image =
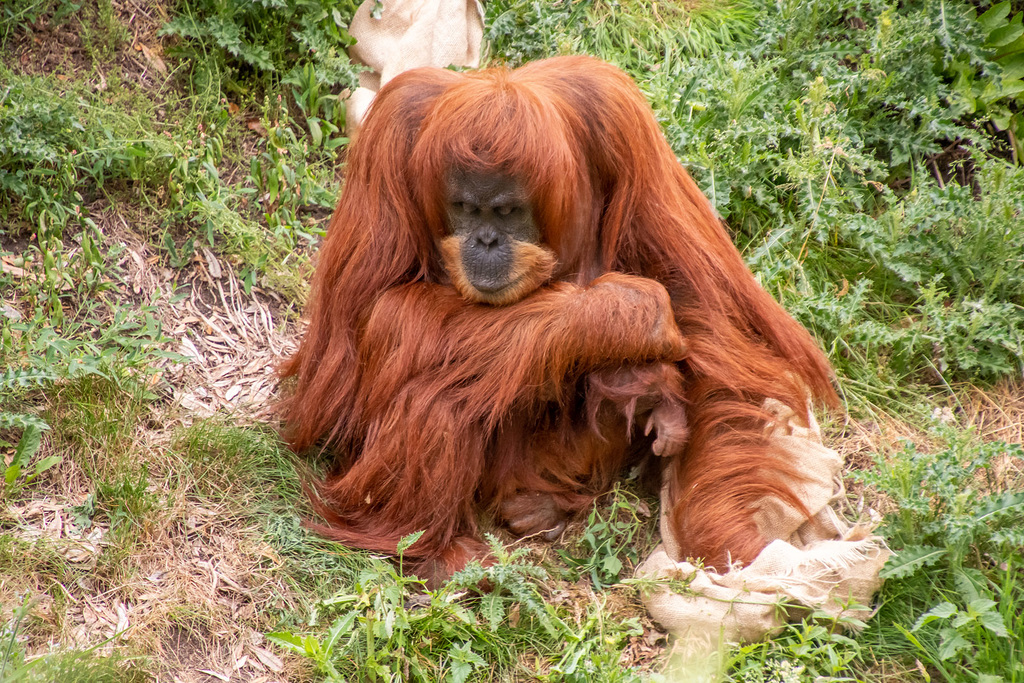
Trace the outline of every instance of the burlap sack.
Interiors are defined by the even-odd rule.
[[[663,490],[661,528],[663,542],[636,571],[639,578],[673,580],[674,586],[662,584],[644,594],[645,603],[654,620],[694,651],[715,649],[725,642],[737,643],[754,641],[780,629],[785,623],[819,610],[833,617],[848,616],[864,619],[869,616],[871,599],[882,583],[878,574],[890,554],[882,539],[860,526],[851,526],[834,511],[831,504],[844,494],[841,477],[842,459],[835,451],[822,445],[817,423],[806,424],[787,407],[774,401],[768,407],[778,415],[772,434],[779,454],[806,475],[806,480],[791,484],[812,515],[811,520],[779,499],[763,499],[755,517],[762,533],[771,541],[750,566],[733,568],[725,573],[701,569],[683,559],[664,513],[669,507]]]
[[[483,12],[478,0],[384,0],[379,19],[372,18],[376,0],[367,0],[357,9],[348,31],[358,42],[348,50],[354,61],[370,66],[372,70],[360,74],[360,85],[346,103],[349,132],[357,128],[377,91],[394,76],[406,70],[423,66],[446,67],[450,66],[479,67],[483,29]]]

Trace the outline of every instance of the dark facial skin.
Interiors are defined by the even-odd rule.
[[[534,222],[528,197],[522,185],[512,177],[500,173],[472,171],[456,171],[451,174],[447,183],[449,231],[460,241],[462,264],[466,277],[473,286],[484,293],[497,292],[510,284],[513,278],[514,246],[516,242],[539,243],[540,233]]]

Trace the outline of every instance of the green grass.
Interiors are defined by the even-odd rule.
[[[233,504],[242,509],[251,509],[260,501],[275,498],[285,501],[288,506],[294,506],[301,497],[300,486],[292,456],[269,428],[258,426],[240,426],[228,415],[194,423],[177,434],[173,444],[183,463],[175,468],[175,474],[180,480],[178,486],[192,494]]]
[[[630,572],[657,541],[657,504],[630,481],[604,497],[553,546],[496,541],[494,567],[473,566],[434,593],[387,561],[310,535],[300,481],[315,464],[294,461],[257,405],[205,415],[184,402],[188,389],[216,390],[217,380],[269,361],[259,344],[287,347],[308,288],[312,258],[337,194],[345,144],[343,93],[358,71],[345,57],[349,0],[178,0],[131,15],[111,0],[17,0],[0,5],[0,446],[4,475],[0,528],[0,679],[23,681],[140,681],[196,669],[297,680],[606,681],[668,680],[1022,683],[1024,655],[1024,480],[1019,437],[1024,349],[1024,106],[1024,30],[1011,6],[928,0],[893,5],[879,0],[648,2],[494,0],[486,5],[490,61],[512,65],[554,54],[591,53],[625,68],[649,99],[673,149],[715,205],[761,283],[819,338],[836,368],[851,423],[826,422],[829,441],[858,454],[847,485],[883,514],[881,531],[895,551],[875,616],[865,624],[836,624],[813,615],[762,642],[729,648],[707,662],[676,661],[642,607]],[[265,316],[273,336],[208,346],[204,375],[183,361],[183,339],[217,338],[227,316]],[[136,43],[162,54],[167,73],[154,69]],[[994,396],[985,422],[971,402]],[[119,604],[131,628],[119,633]],[[210,254],[226,273],[211,273]]]

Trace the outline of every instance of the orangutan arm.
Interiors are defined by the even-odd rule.
[[[585,288],[562,282],[542,288],[514,305],[501,307],[467,303],[450,288],[421,282],[389,290],[378,300],[367,322],[360,344],[367,411],[373,413],[386,406],[403,386],[417,378],[432,390],[457,393],[482,410],[478,417],[497,420],[517,399],[560,400],[560,392],[572,386],[565,378],[599,368],[659,361],[679,361],[686,355],[686,344],[675,323],[666,289],[651,279],[609,272]]]

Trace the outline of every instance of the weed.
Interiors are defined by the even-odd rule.
[[[70,0],[9,0],[0,7],[0,48],[6,47],[8,41],[18,29],[25,25],[35,23],[42,17],[46,16],[51,24],[60,25],[67,17],[78,11],[81,7],[81,3]]]
[[[216,59],[240,69],[250,69],[267,73],[293,73],[292,64],[299,72],[307,65],[314,68],[318,82],[330,86],[339,84],[354,86],[357,69],[349,61],[344,49],[355,42],[347,33],[348,22],[355,10],[356,3],[349,0],[294,0],[290,2],[256,3],[239,0],[184,0],[179,7],[179,13],[161,29],[161,33],[186,39],[184,51],[201,63]],[[296,48],[300,48],[299,59],[295,54]]]
[[[744,0],[721,2],[660,3],[638,0],[623,3],[600,0],[543,3],[530,0],[501,0],[487,3],[485,23],[486,33],[493,55],[516,66],[526,61],[569,52],[581,52],[595,55],[631,71],[646,71],[649,67],[664,68],[688,57],[702,57],[743,42],[753,34],[756,16],[753,4]]]
[[[725,662],[729,680],[746,683],[825,681],[858,681],[852,665],[860,654],[861,646],[856,640],[839,632],[839,627],[864,626],[858,622],[847,620],[840,624],[831,623],[827,618],[825,624],[815,622],[812,618],[799,623],[788,625],[769,641],[747,645],[735,649]]]
[[[111,0],[97,0],[94,17],[86,17],[82,24],[82,39],[86,52],[93,61],[103,62],[111,60],[120,48],[127,44],[131,36],[126,27],[118,19]]]
[[[758,29],[729,38],[744,49],[712,49],[705,59],[693,59],[677,40],[672,50],[651,47],[673,21],[645,4],[491,2],[494,56],[512,61],[566,52],[594,52],[623,66],[651,98],[670,143],[731,227],[763,285],[819,336],[846,377],[847,395],[858,405],[876,405],[903,393],[908,382],[938,382],[1020,376],[1024,334],[1022,206],[1024,170],[984,156],[997,142],[976,129],[983,110],[950,105],[963,99],[964,79],[954,82],[948,71],[966,63],[980,88],[1014,111],[1015,75],[1006,65],[1017,58],[994,51],[991,45],[1017,36],[1017,19],[1007,20],[1008,6],[1000,5],[976,20],[970,8],[937,0],[911,4],[897,12],[883,3],[837,2],[807,4],[782,0],[753,4]],[[642,22],[646,28],[603,46],[594,36],[617,34],[616,22]],[[946,147],[958,151],[961,166],[947,158]],[[715,11],[742,11],[743,4],[728,4]],[[1000,77],[1006,93],[990,83]]]
[[[268,638],[285,649],[311,659],[328,681],[339,681],[352,674],[367,680],[465,681],[495,666],[501,671],[535,677],[538,673],[516,653],[539,653],[555,647],[557,664],[544,676],[551,681],[632,680],[635,675],[618,667],[619,653],[625,639],[640,632],[636,621],[612,622],[598,603],[587,609],[581,624],[571,623],[543,599],[539,587],[548,575],[542,569],[523,561],[524,550],[508,552],[492,538],[493,566],[470,565],[439,590],[423,592],[421,580],[403,575],[399,566],[375,560],[355,577],[354,589],[321,602],[310,619],[311,627],[326,619],[332,620],[323,637],[281,631],[269,634]],[[399,554],[414,543],[421,534],[412,534],[400,543]],[[484,580],[491,590],[478,598],[470,598]],[[408,598],[413,591],[422,597]]]
[[[283,84],[292,86],[292,93],[294,100],[304,119],[305,128],[309,131],[313,150],[324,149],[330,151],[348,143],[348,138],[335,136],[345,127],[345,105],[336,94],[328,93],[324,85],[317,77],[314,67],[310,63],[301,67],[297,67],[282,80]]]
[[[966,54],[951,61],[946,67],[946,73],[955,76],[953,84],[955,95],[951,102],[964,114],[982,121],[988,120],[996,131],[1005,131],[1012,159],[1019,163],[1024,161],[1024,114],[1020,111],[1024,102],[1024,12],[1012,12],[1009,0],[994,4],[977,18],[976,29],[981,36],[981,54]]]
[[[314,174],[314,165],[305,162],[309,149],[307,141],[298,139],[285,118],[275,126],[270,125],[267,132],[266,151],[250,161],[250,176],[257,189],[257,198],[263,208],[267,226],[290,247],[299,239],[309,242],[323,233],[300,220],[299,211],[312,205],[327,209],[333,206],[333,195]],[[313,137],[314,148],[322,146],[324,142],[319,126],[314,119],[307,119],[307,124],[312,122],[319,135]]]
[[[149,491],[148,465],[143,463],[137,474],[122,476],[113,483],[101,482],[97,484],[95,496],[96,506],[104,510],[108,518],[110,531],[114,532],[123,526],[140,526],[145,522],[145,518],[156,509],[157,501],[156,496]]]
[[[43,431],[48,430],[50,425],[37,416],[21,413],[9,412],[3,409],[3,400],[0,404],[0,430],[21,429],[21,434],[16,443],[11,444],[0,438],[0,446],[13,447],[13,454],[4,472],[3,498],[8,498],[30,483],[41,474],[62,461],[58,455],[37,460],[31,470],[27,469],[29,464],[41,446]],[[33,385],[45,385],[56,379],[53,375],[43,370],[24,370],[12,368],[0,374],[0,392],[7,393]]]
[[[1005,490],[993,468],[998,461],[1024,455],[1020,445],[996,442],[976,443],[969,433],[962,434],[947,429],[943,436],[949,441],[946,448],[935,453],[922,452],[908,443],[901,452],[888,459],[879,457],[874,468],[853,475],[891,497],[899,512],[888,522],[887,535],[899,548],[929,545],[943,546],[960,563],[972,547],[995,551],[1003,541],[1013,542],[1006,534],[1024,522],[1024,494]]]
[[[651,548],[652,527],[648,523],[650,516],[649,509],[646,515],[648,520],[643,519],[638,510],[647,508],[647,504],[631,493],[617,485],[609,497],[610,502],[596,502],[589,514],[584,531],[577,543],[580,553],[558,552],[562,559],[579,574],[590,577],[596,590],[617,582],[624,567],[622,556],[634,568]]]
[[[947,447],[929,454],[910,446],[876,469],[856,475],[890,496],[899,510],[888,517],[886,533],[898,551],[882,572],[888,579],[883,592],[883,614],[869,632],[870,639],[893,641],[884,624],[891,624],[903,638],[903,646],[890,645],[886,647],[929,664],[946,680],[961,680],[966,673],[1000,677],[1005,681],[1022,681],[1024,667],[1021,663],[1024,594],[1020,581],[1022,561],[1020,528],[1024,527],[1024,492],[1006,489],[1007,483],[996,474],[996,463],[1023,455],[1019,444],[978,443],[968,435],[946,430]]]

